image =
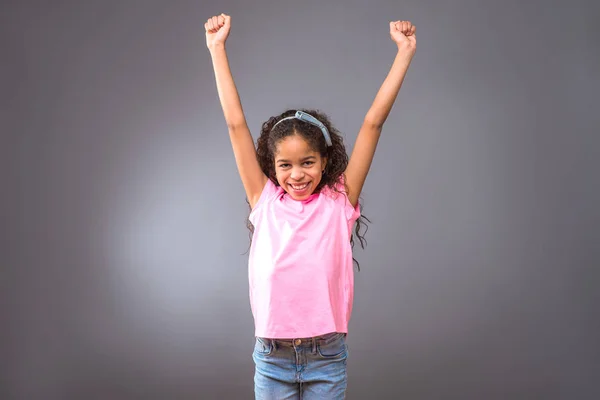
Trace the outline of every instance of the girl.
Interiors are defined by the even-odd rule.
[[[345,397],[347,349],[345,339],[352,309],[353,285],[352,228],[360,217],[359,197],[373,158],[383,125],[392,107],[416,49],[415,26],[408,21],[390,22],[390,34],[398,49],[394,62],[362,124],[350,160],[347,155],[341,136],[326,116],[314,110],[289,110],[264,122],[255,148],[229,67],[225,46],[231,25],[231,16],[222,14],[208,19],[205,25],[207,47],[211,54],[219,97],[228,128],[237,166],[251,209],[249,219],[252,237],[249,259],[249,288],[256,338],[253,356],[255,364],[255,395],[257,399],[339,399]]]

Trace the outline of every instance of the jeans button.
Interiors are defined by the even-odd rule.
[[[298,345],[297,346],[301,344],[302,342],[300,339],[296,339],[294,343],[296,344],[294,345]]]

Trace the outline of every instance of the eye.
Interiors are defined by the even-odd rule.
[[[287,168],[291,165],[289,164],[280,164],[279,167],[282,168]]]
[[[314,163],[314,161],[307,161],[303,163],[305,164],[303,165],[308,166],[312,166]]]

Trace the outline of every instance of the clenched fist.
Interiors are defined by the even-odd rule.
[[[207,47],[210,49],[218,45],[224,45],[230,31],[231,21],[231,16],[224,14],[223,14],[209,18],[205,24],[206,38]]]
[[[393,41],[398,45],[398,49],[413,54],[416,50],[416,26],[409,21],[391,21],[390,24],[390,35]]]

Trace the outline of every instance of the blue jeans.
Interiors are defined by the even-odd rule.
[[[347,385],[346,361],[348,354],[346,342],[346,333],[331,333],[316,338],[298,339],[274,339],[256,338],[253,356],[255,364],[255,396],[256,400],[321,399],[344,399]]]

